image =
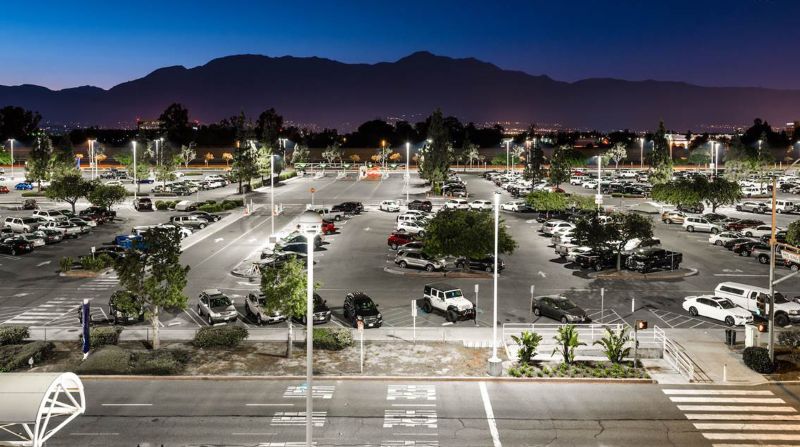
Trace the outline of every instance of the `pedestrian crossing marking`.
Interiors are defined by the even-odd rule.
[[[439,442],[435,440],[423,440],[419,441],[415,440],[392,440],[388,441],[382,441],[379,447],[439,447]]]
[[[387,400],[418,400],[436,401],[436,392],[435,385],[388,385],[387,392]]]
[[[770,391],[766,390],[732,390],[708,389],[710,390],[702,389],[688,389],[684,390],[680,389],[664,389],[663,392],[668,395],[753,395],[770,396],[774,394]]]
[[[276,412],[273,416],[271,423],[272,426],[305,426],[306,422],[306,412]],[[327,411],[312,411],[312,422],[315,427],[323,427],[325,423]]]
[[[314,385],[312,388],[312,398],[327,399],[332,399],[335,390],[335,386],[330,385]],[[297,386],[288,386],[283,395],[284,398],[305,398],[306,396],[308,387],[305,385],[301,385]]]
[[[404,427],[410,428],[419,427],[424,427],[434,429],[438,427],[438,419],[436,410],[426,410],[422,409],[406,410],[401,410],[389,409],[385,411],[383,428]]]
[[[678,403],[743,403],[766,404],[782,404],[786,402],[783,399],[777,398],[765,398],[721,397],[670,397],[670,401]]]
[[[767,414],[738,414],[734,416],[738,420],[755,420],[759,421],[764,420],[764,421],[779,420],[789,420],[800,421],[800,415],[789,415]],[[732,418],[730,414],[725,414],[689,413],[685,415],[689,420],[731,420]]]
[[[699,430],[755,430],[776,431],[780,430],[787,431],[800,431],[800,425],[778,424],[755,424],[733,423],[694,423],[695,428]]]
[[[800,434],[763,433],[702,433],[705,438],[711,440],[745,440],[768,441],[800,441]]]
[[[724,406],[702,405],[677,405],[678,409],[682,411],[708,411],[731,412],[738,412],[742,411],[755,412],[793,412],[797,411],[793,407],[779,406]]]

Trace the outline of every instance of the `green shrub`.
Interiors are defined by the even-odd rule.
[[[542,336],[534,332],[528,331],[523,331],[519,337],[514,335],[511,336],[514,342],[519,345],[518,354],[518,362],[521,364],[528,365],[536,355],[536,351],[539,345],[542,340]]]
[[[155,207],[158,211],[159,210],[163,211],[168,209],[168,202],[160,200],[156,200],[158,201],[155,201]]]
[[[286,180],[293,177],[297,176],[297,172],[293,170],[290,171],[282,172],[278,177],[279,180]]]
[[[26,191],[21,193],[21,197],[46,197],[46,192],[42,191],[41,192],[35,191]]]
[[[217,204],[205,204],[207,205],[202,205],[198,207],[198,210],[201,211],[212,213],[217,213],[223,211],[223,209],[221,205]]]
[[[132,354],[131,360],[132,364],[131,368],[134,374],[149,375],[174,375],[182,372],[189,358],[187,351],[177,350],[161,350],[157,351],[136,352]]]
[[[117,346],[109,345],[91,353],[87,359],[82,361],[82,363],[76,368],[75,372],[81,374],[115,375],[128,374],[132,373],[130,364],[131,358],[131,353]]]
[[[248,337],[249,334],[247,328],[241,326],[229,325],[224,326],[210,327],[204,327],[196,332],[193,342],[195,346],[203,348],[214,347],[235,347]]]
[[[344,328],[315,328],[313,331],[313,343],[315,348],[335,351],[344,349],[353,346],[354,342],[351,330]]]
[[[71,270],[72,270],[73,262],[74,262],[72,258],[70,257],[62,257],[60,261],[59,260],[60,267],[60,271],[63,272],[67,272]]]
[[[605,355],[613,363],[618,364],[622,362],[624,358],[630,355],[631,348],[625,346],[630,343],[631,339],[627,327],[621,327],[618,332],[614,332],[610,328],[606,327],[606,335],[601,339],[596,341],[592,344],[602,346]]]
[[[30,343],[9,345],[0,347],[0,372],[8,372],[27,367],[29,366],[29,359],[33,358],[34,362],[34,366],[46,359],[51,355],[54,349],[53,342],[36,341]]]
[[[81,258],[80,262],[83,269],[93,271],[98,271],[113,265],[113,259],[105,254],[101,254],[98,256],[86,256]]]
[[[791,330],[787,331],[778,333],[778,338],[779,344],[790,348],[794,350],[800,349],[800,330]]]
[[[27,326],[2,326],[0,329],[0,346],[16,344],[22,343],[25,339],[29,337],[29,330]]]
[[[90,329],[90,345],[92,349],[95,349],[107,345],[117,345],[122,328],[116,327],[94,327]]]
[[[758,347],[747,347],[743,353],[743,361],[748,367],[757,372],[763,374],[768,374],[773,372],[775,368],[769,357],[769,353],[766,348]]]

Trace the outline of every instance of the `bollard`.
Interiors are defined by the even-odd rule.
[[[727,382],[727,364],[723,364],[723,382]]]
[[[635,298],[632,298],[631,301],[631,313],[634,313],[635,311]]]

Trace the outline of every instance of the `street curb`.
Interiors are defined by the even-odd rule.
[[[384,267],[384,272],[396,275],[412,277],[439,278],[462,278],[485,279],[492,279],[493,275],[480,272],[460,272],[456,271],[446,272],[407,271],[402,271],[393,269],[388,267]]]
[[[686,271],[660,272],[645,274],[630,271],[616,272],[594,272],[587,275],[590,278],[612,280],[640,280],[644,281],[653,280],[657,280],[678,279],[697,275],[699,270],[691,268]]]
[[[657,384],[654,379],[610,379],[588,378],[528,378],[477,376],[473,377],[469,376],[325,376],[315,375],[313,379],[328,381],[407,381],[488,382],[530,382],[553,383],[572,383],[631,384]],[[305,381],[307,376],[210,376],[206,375],[198,376],[150,376],[122,375],[80,375],[81,380],[98,381],[152,381],[156,380],[175,381],[208,381],[212,380],[223,381],[259,381],[268,380]]]

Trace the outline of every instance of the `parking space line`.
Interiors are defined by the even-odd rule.
[[[484,404],[484,407],[494,447],[501,447],[502,445],[499,438],[499,433],[496,424],[495,418],[491,404],[489,398],[485,382],[479,382],[480,393]]]

